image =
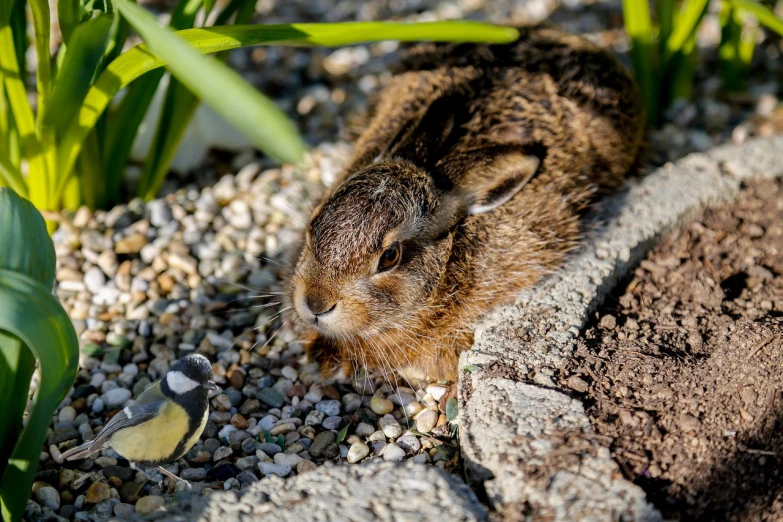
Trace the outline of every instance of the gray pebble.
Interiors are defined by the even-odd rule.
[[[105,405],[107,407],[111,409],[123,406],[131,397],[131,391],[123,388],[115,388],[104,393],[101,398]]]
[[[53,487],[46,486],[39,488],[36,492],[36,498],[40,504],[55,511],[60,508],[60,493]]]
[[[331,444],[336,440],[336,434],[331,431],[326,431],[318,434],[309,449],[309,453],[315,458],[318,458],[324,455],[326,447]]]
[[[181,471],[179,477],[184,480],[191,481],[202,481],[206,479],[207,474],[207,470],[204,468],[189,468]]]
[[[342,422],[342,417],[336,416],[328,417],[322,421],[322,426],[327,430],[338,430]]]
[[[278,391],[273,388],[265,388],[260,390],[256,398],[272,407],[279,408],[283,406],[284,402],[283,396]]]
[[[334,400],[324,400],[315,404],[315,409],[322,412],[328,416],[336,416],[340,414],[341,410],[341,405],[340,401]]]
[[[394,462],[399,462],[403,460],[405,456],[405,451],[392,441],[386,445],[383,451],[383,457],[385,461]]]
[[[416,453],[421,449],[421,443],[418,437],[411,435],[406,435],[397,439],[396,443],[403,449],[407,452]]]
[[[305,422],[305,426],[315,426],[320,425],[326,416],[324,412],[317,410],[313,410],[306,415]]]
[[[262,451],[267,455],[272,456],[283,451],[279,445],[272,443],[261,443],[257,448]]]

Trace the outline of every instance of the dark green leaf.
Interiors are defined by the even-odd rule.
[[[96,11],[93,18],[77,27],[74,31],[49,105],[44,116],[44,124],[54,128],[58,128],[70,122],[74,115],[78,112],[87,93],[90,89],[91,83],[99,63],[104,54],[112,24],[112,15],[102,14]]]
[[[348,424],[339,431],[336,438],[336,444],[340,444],[346,438],[350,424],[349,422]]]
[[[448,400],[446,406],[446,414],[448,422],[452,422],[456,421],[458,414],[458,407],[457,398],[453,397]]]

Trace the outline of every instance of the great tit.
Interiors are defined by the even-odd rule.
[[[173,365],[161,380],[150,386],[133,402],[114,415],[94,439],[63,453],[62,457],[67,460],[83,459],[107,447],[111,447],[121,456],[131,462],[131,467],[154,467],[173,479],[179,479],[159,465],[180,459],[198,440],[206,425],[209,411],[208,396],[210,391],[217,389],[209,361],[202,355],[192,354],[186,356]]]

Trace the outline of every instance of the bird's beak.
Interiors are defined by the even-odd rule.
[[[205,386],[206,389],[211,391],[219,389],[215,382],[209,380]]]

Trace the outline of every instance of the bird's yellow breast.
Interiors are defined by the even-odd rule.
[[[184,409],[172,401],[168,401],[154,418],[142,424],[119,430],[111,436],[111,446],[118,454],[131,461],[167,461],[180,456],[173,453],[188,431],[188,417]],[[202,430],[198,430],[195,438],[191,437],[194,444]],[[184,451],[187,451],[193,444],[187,444]]]

